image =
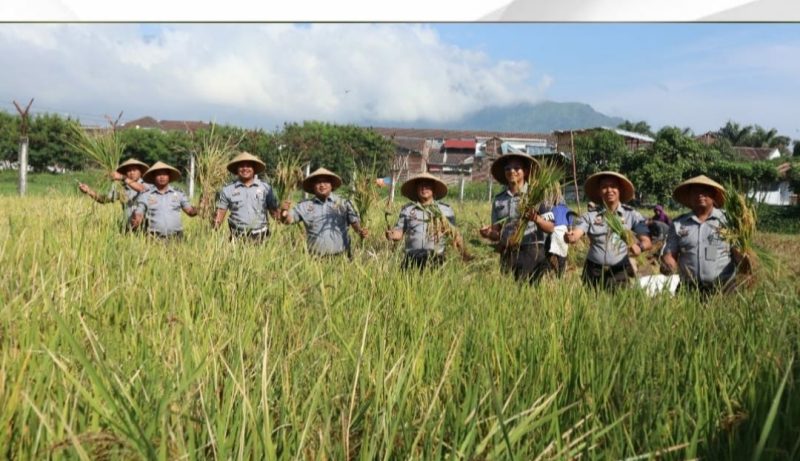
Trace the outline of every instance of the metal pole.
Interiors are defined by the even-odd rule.
[[[196,171],[195,158],[194,153],[190,153],[189,177],[189,197],[192,201],[194,197],[195,185],[195,179]]]
[[[27,180],[28,158],[28,136],[21,137],[19,155],[19,179],[18,190],[20,196],[25,196],[27,191]]]
[[[490,173],[489,177],[488,192],[488,198],[491,203],[493,196],[492,194],[493,190],[493,178]]]
[[[459,202],[463,202],[464,197],[465,179],[465,175],[463,171],[462,172],[461,170],[460,181]]]
[[[576,163],[576,155],[574,147],[574,135],[572,131],[570,131],[571,153],[572,157],[573,177],[574,184],[576,196],[576,201],[579,213],[581,210],[581,204],[578,184],[577,180]]]
[[[310,163],[306,165],[305,177],[306,176],[307,178],[310,174]],[[309,194],[306,192],[304,192],[304,199],[308,199],[309,198]]]

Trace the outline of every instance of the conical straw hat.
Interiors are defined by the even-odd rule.
[[[624,203],[630,201],[635,196],[635,189],[632,182],[626,177],[619,173],[611,171],[602,171],[592,175],[585,181],[584,188],[586,194],[590,200],[599,204],[604,202],[600,188],[600,184],[603,178],[608,177],[612,177],[619,180],[620,199],[620,203]]]
[[[673,191],[673,196],[676,201],[689,208],[691,208],[691,185],[701,185],[711,187],[714,191],[714,196],[713,198],[716,206],[720,207],[724,205],[725,201],[725,190],[722,185],[704,175],[700,175],[689,179],[679,184]]]
[[[143,175],[149,168],[149,167],[146,163],[142,162],[137,159],[131,158],[119,165],[115,171],[121,174],[126,174],[123,172],[132,167],[139,169]]]
[[[417,190],[418,183],[425,180],[433,182],[433,191],[434,199],[438,200],[446,196],[448,191],[447,185],[437,177],[428,173],[421,173],[409,179],[402,185],[401,190],[402,195],[414,201],[419,201]]]
[[[507,181],[505,177],[505,173],[504,169],[507,163],[513,159],[518,159],[530,170],[538,168],[539,164],[534,158],[526,154],[516,153],[512,152],[503,155],[496,159],[491,165],[490,172],[495,180],[502,184],[507,185]]]
[[[165,163],[158,161],[151,167],[147,171],[143,176],[144,181],[152,184],[154,181],[154,177],[157,172],[161,170],[165,170],[168,171],[170,178],[170,182],[172,182],[180,180],[182,175],[177,169]]]
[[[341,186],[342,180],[339,176],[332,172],[324,168],[318,168],[307,177],[303,180],[302,185],[303,190],[308,193],[313,194],[313,185],[316,178],[321,177],[328,177],[330,180],[332,186],[332,190],[335,190]]]
[[[254,165],[254,173],[259,174],[265,170],[266,166],[262,160],[255,156],[247,152],[241,152],[236,156],[228,163],[226,167],[228,171],[235,175],[238,174],[238,164],[244,162],[252,162]]]

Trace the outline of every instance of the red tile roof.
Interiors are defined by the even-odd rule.
[[[733,148],[739,156],[743,158],[743,159],[756,161],[757,160],[765,160],[769,158],[779,148],[769,148],[771,147],[762,148],[735,146]]]
[[[475,149],[476,145],[476,141],[474,140],[450,139],[446,139],[444,143],[444,149]]]

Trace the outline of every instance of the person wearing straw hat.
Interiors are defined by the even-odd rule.
[[[223,187],[218,196],[217,208],[213,223],[213,228],[218,229],[230,209],[228,224],[232,239],[241,238],[259,242],[269,236],[268,218],[267,211],[276,219],[279,208],[273,189],[270,185],[255,176],[265,171],[266,166],[262,160],[248,152],[241,152],[227,164],[227,170],[237,176],[237,180]]]
[[[192,206],[184,193],[174,188],[169,184],[182,178],[178,169],[159,161],[150,168],[143,176],[144,181],[155,186],[138,197],[135,210],[131,219],[132,229],[138,229],[146,218],[147,222],[146,226],[148,234],[162,239],[171,238],[183,238],[183,228],[179,211],[183,210],[188,216],[193,217],[197,215],[197,210]]]
[[[577,221],[575,227],[564,235],[565,242],[575,244],[584,234],[588,235],[590,245],[582,276],[585,283],[591,286],[601,286],[607,289],[614,289],[629,283],[629,279],[635,276],[635,271],[628,254],[635,256],[652,247],[645,218],[637,211],[623,203],[633,200],[635,189],[630,180],[623,175],[612,171],[604,171],[591,175],[584,184],[585,195],[592,201],[598,203],[598,209],[584,213]],[[635,234],[635,239],[630,248],[619,235],[613,232],[606,213],[613,213],[621,222],[624,229],[631,231]]]
[[[662,254],[662,271],[671,274],[679,271],[682,287],[697,290],[705,296],[720,290],[726,292],[733,289],[736,270],[734,258],[738,257],[721,233],[728,221],[724,213],[720,208],[725,202],[725,190],[723,186],[703,174],[684,181],[673,190],[673,198],[692,211],[673,219]]]
[[[445,236],[440,234],[440,230],[432,228],[437,218],[448,220],[449,226],[455,226],[455,215],[452,208],[439,200],[447,195],[448,189],[446,184],[436,177],[428,173],[421,173],[406,181],[401,188],[401,193],[412,201],[401,209],[397,223],[393,228],[386,231],[386,238],[391,241],[400,241],[405,235],[405,256],[402,266],[404,270],[413,267],[423,270],[426,266],[435,267],[439,266],[444,262],[445,248]]]
[[[359,215],[351,202],[338,196],[333,192],[341,186],[342,180],[338,175],[324,168],[319,168],[303,180],[302,185],[303,190],[315,197],[299,202],[290,211],[291,204],[288,200],[281,204],[280,215],[282,222],[289,224],[303,222],[306,232],[308,250],[315,255],[322,256],[345,254],[350,257],[350,242],[348,232],[348,224],[364,239],[368,234],[367,229],[361,227]]]
[[[111,175],[112,179],[123,183],[125,195],[122,200],[122,204],[125,224],[124,231],[130,230],[130,219],[134,211],[136,200],[139,195],[152,187],[151,185],[144,182],[142,176],[149,168],[147,164],[136,159],[131,158],[121,164]],[[86,184],[79,183],[79,190],[90,197],[97,202],[103,204],[112,202],[117,199],[115,190],[113,189],[106,195],[100,195]]]
[[[548,269],[547,251],[545,247],[546,235],[552,233],[554,229],[553,216],[549,206],[541,204],[538,211],[524,217],[519,215],[518,208],[523,195],[527,190],[529,177],[538,164],[532,157],[526,154],[511,152],[503,155],[493,162],[490,169],[493,178],[507,187],[493,198],[491,225],[482,227],[479,231],[481,236],[495,242],[500,253],[500,264],[502,272],[512,272],[516,280],[537,281]],[[518,225],[526,225],[520,245],[510,245],[509,240],[516,231]]]

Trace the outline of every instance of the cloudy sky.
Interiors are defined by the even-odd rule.
[[[314,119],[338,122],[361,121],[448,122],[484,106],[546,100],[583,102],[608,115],[647,121],[656,128],[666,124],[693,128],[696,132],[717,129],[728,120],[777,128],[784,136],[800,137],[800,24],[477,24],[127,24],[0,24],[0,108],[15,114],[12,101],[23,103],[34,97],[33,111],[69,114],[89,124],[102,124],[105,116],[124,112],[123,121],[149,115],[159,119],[201,120],[273,129],[284,122]]]

